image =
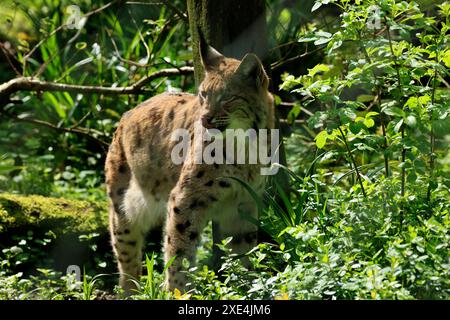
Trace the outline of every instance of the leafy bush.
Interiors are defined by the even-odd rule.
[[[268,206],[260,226],[272,236],[277,245],[261,244],[250,253],[255,271],[248,271],[235,259],[228,257],[223,266],[223,280],[207,268],[196,272],[194,297],[220,298],[363,299],[448,299],[450,295],[449,266],[450,260],[448,134],[450,127],[449,116],[449,90],[445,85],[450,65],[448,36],[450,3],[444,2],[431,10],[436,16],[426,16],[419,4],[414,2],[384,0],[380,1],[317,1],[313,11],[327,4],[336,5],[340,12],[339,19],[323,30],[312,22],[299,38],[300,42],[312,42],[326,51],[324,61],[310,68],[307,73],[298,77],[286,74],[281,88],[299,96],[303,107],[314,111],[308,121],[287,140],[288,160],[293,192],[285,196],[277,185],[272,193],[280,195],[284,206],[280,206],[272,195],[265,198]],[[297,103],[287,118],[292,122],[302,111]],[[307,135],[313,135],[317,153],[310,153],[312,145]],[[309,162],[299,158],[299,153],[310,158]]]

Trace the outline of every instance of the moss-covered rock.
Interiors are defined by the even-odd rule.
[[[20,195],[0,193],[0,234],[9,233],[12,231],[16,232],[20,230],[24,231],[28,229],[35,230],[52,230],[55,234],[80,233],[98,232],[102,233],[107,231],[108,219],[107,210],[108,206],[106,202],[101,202],[91,203],[86,201],[70,200],[59,198],[53,198],[34,195]]]
[[[39,269],[49,269],[65,273],[68,267],[75,265],[92,273],[109,272],[115,272],[115,265],[109,240],[107,202],[91,202],[47,197],[32,195],[20,195],[0,193],[0,260],[5,257],[9,259],[9,273],[22,272],[27,276],[39,274]],[[12,247],[19,248],[23,252],[16,254],[2,254],[4,250]],[[83,234],[87,238],[80,238]],[[99,264],[104,265],[100,269]]]

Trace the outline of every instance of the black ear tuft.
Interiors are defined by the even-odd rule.
[[[211,71],[218,67],[220,63],[225,57],[215,49],[209,45],[204,34],[200,28],[197,28],[199,36],[199,45],[200,53],[202,64],[207,73],[208,72]]]
[[[199,46],[201,57],[202,57],[207,55],[208,43],[204,34],[201,28],[197,27],[197,31],[199,36]]]

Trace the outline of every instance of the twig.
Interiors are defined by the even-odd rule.
[[[88,131],[93,131],[93,130],[82,128],[72,128],[60,127],[48,122],[36,119],[24,118],[19,118],[19,117],[3,113],[1,113],[17,121],[31,123],[35,125],[43,126],[54,130],[59,131],[76,134],[84,136],[89,139],[90,139],[99,145],[104,148],[108,148],[109,144],[106,142],[91,135]]]
[[[434,176],[434,162],[435,154],[434,156],[435,142],[435,138],[433,124],[433,111],[431,110],[429,111],[430,123],[430,156],[429,160],[430,164],[429,181],[427,191],[427,199],[428,204],[430,202],[431,198],[432,181]],[[434,105],[435,101],[435,95],[438,75],[438,71],[435,66],[434,71],[433,84],[431,100],[431,104]],[[435,56],[435,60],[436,64],[439,64],[438,55],[438,51],[436,49]],[[438,48],[437,44],[436,48]]]
[[[439,80],[449,89],[450,89],[450,85],[440,74],[439,76]]]
[[[73,129],[78,127],[91,115],[91,111],[90,111],[86,113],[78,122],[68,128]]]
[[[279,106],[284,107],[293,107],[298,103],[292,102],[281,102],[279,105]],[[300,111],[304,113],[310,117],[314,115],[312,112],[305,108],[306,107],[301,106]]]
[[[11,60],[10,55],[12,56],[12,55],[4,45],[3,43],[0,43],[0,48],[8,62],[9,66],[13,69],[16,74],[20,76],[21,74],[17,69],[14,64]]]
[[[377,93],[375,99],[372,103],[368,108],[369,111],[371,107],[376,103],[378,108],[378,113],[379,111],[383,138],[384,140],[384,146],[383,144],[384,152],[383,152],[385,171],[385,177],[389,177],[389,160],[387,155],[388,141],[387,143],[386,126],[384,121],[384,117],[381,111],[381,90],[379,82],[377,80],[377,75],[372,68],[372,74],[375,80]],[[369,55],[365,46],[361,46],[364,54],[369,64],[372,64],[372,60]],[[358,35],[361,43],[363,39],[361,32],[359,30]]]
[[[189,23],[189,21],[187,15],[179,10],[176,6],[173,5],[170,1],[166,0],[161,0],[163,3],[173,11],[175,12],[175,14],[179,16],[185,23]]]
[[[133,23],[136,28],[139,35],[139,37],[146,50],[147,55],[145,59],[147,62],[150,58],[150,50],[144,38],[140,29],[129,8],[127,6],[127,11]]]
[[[399,68],[398,61],[393,49],[392,40],[390,32],[390,28],[386,17],[384,17],[385,25],[386,23],[386,28],[390,50],[392,55],[395,68],[397,74],[398,88],[401,96],[403,97],[403,90],[401,82],[401,78]],[[405,129],[404,123],[401,127],[402,148],[401,158],[403,164],[406,160],[406,149],[404,145]],[[406,175],[406,171],[405,166],[402,166],[401,177],[401,196],[404,197],[405,193]],[[403,209],[402,207],[401,212],[403,216]]]
[[[367,198],[367,196],[362,182],[360,173],[350,149],[345,136],[340,126],[338,128],[343,140],[348,153],[353,166],[356,172],[358,182],[359,182],[362,192],[364,197]]]
[[[319,47],[311,51],[304,52],[304,53],[290,58],[285,60],[278,61],[274,63],[271,64],[271,69],[274,70],[279,68],[286,64],[303,58],[309,55],[317,52],[323,49],[325,47]]]

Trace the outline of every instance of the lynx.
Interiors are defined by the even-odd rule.
[[[169,290],[186,290],[187,281],[182,262],[185,258],[193,265],[195,261],[196,248],[203,229],[208,221],[213,221],[213,237],[216,241],[232,236],[230,246],[235,253],[244,253],[256,244],[257,228],[245,215],[257,218],[258,213],[254,200],[242,185],[229,177],[235,177],[247,183],[258,193],[262,193],[267,179],[259,173],[260,164],[199,164],[194,161],[194,148],[190,148],[182,164],[174,164],[170,156],[177,141],[171,140],[171,133],[178,128],[186,129],[192,137],[195,121],[201,121],[203,130],[214,128],[223,131],[228,128],[241,129],[270,129],[274,127],[273,99],[268,90],[268,78],[258,57],[249,53],[241,61],[223,56],[204,41],[200,41],[201,57],[206,76],[198,89],[198,95],[183,93],[165,93],[153,97],[123,115],[115,133],[106,159],[105,170],[107,191],[110,199],[110,228],[112,247],[117,258],[120,275],[120,285],[128,295],[135,287],[131,279],[135,279],[141,274],[143,245],[146,234],[151,230],[160,227],[164,228],[163,250],[165,263],[176,257],[165,273],[165,287]]]

